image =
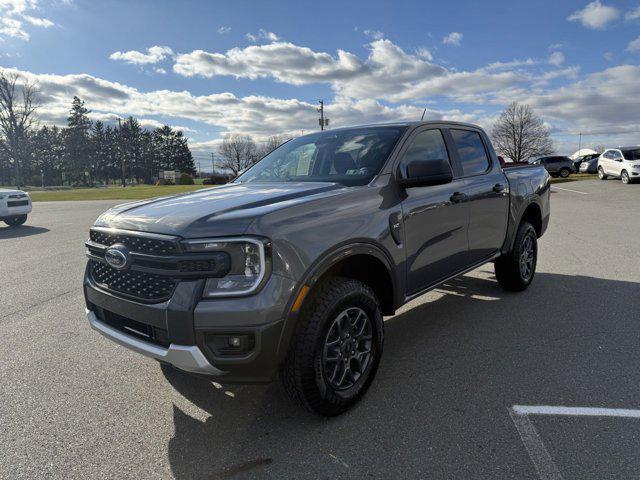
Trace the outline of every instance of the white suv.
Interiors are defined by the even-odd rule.
[[[30,197],[26,192],[19,190],[0,189],[0,220],[4,221],[6,224],[12,227],[22,225],[26,221],[28,213],[30,213],[32,209],[32,205]]]
[[[632,147],[621,147],[617,149],[608,149],[598,158],[598,175],[601,180],[606,180],[609,176],[619,178],[626,184],[632,183],[635,179],[640,179],[640,146]]]

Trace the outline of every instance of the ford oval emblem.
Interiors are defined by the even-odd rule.
[[[126,269],[129,265],[130,258],[128,253],[128,249],[124,245],[116,244],[107,249],[104,255],[105,261],[113,268],[118,270],[122,270]]]

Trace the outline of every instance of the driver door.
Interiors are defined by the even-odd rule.
[[[466,179],[455,178],[457,169],[453,168],[454,178],[451,183],[440,185],[405,188],[402,204],[407,262],[406,272],[407,278],[407,294],[411,295],[466,267],[468,263],[468,241],[469,205],[466,199]],[[437,128],[429,128],[416,131],[408,141],[401,156],[399,168],[405,174],[408,163],[415,159],[446,159],[453,165],[444,137],[444,132]]]

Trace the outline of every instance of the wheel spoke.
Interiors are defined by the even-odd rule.
[[[337,315],[328,330],[322,352],[322,366],[325,377],[332,387],[339,390],[344,390],[353,386],[366,372],[370,364],[373,337],[371,320],[365,311],[358,307],[351,307]]]

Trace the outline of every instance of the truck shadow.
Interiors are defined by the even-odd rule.
[[[39,234],[48,232],[49,229],[42,227],[36,227],[27,225],[23,225],[18,227],[0,227],[0,239],[8,239],[25,237]]]
[[[639,283],[545,273],[538,273],[531,288],[516,295],[501,290],[485,266],[471,276],[458,277],[418,300],[420,304],[387,319],[384,357],[372,388],[356,408],[341,417],[327,419],[310,414],[291,404],[277,382],[267,386],[216,386],[212,382],[165,368],[165,377],[180,394],[209,415],[205,421],[195,419],[174,404],[173,415],[175,433],[168,446],[168,457],[175,478],[228,478],[237,475],[308,478],[365,477],[424,477],[429,470],[434,478],[513,478],[530,474],[530,466],[505,409],[515,403],[556,400],[557,391],[563,391],[562,402],[580,401],[587,395],[606,395],[612,379],[619,379],[621,373],[608,371],[609,364],[600,363],[598,348],[609,345],[627,361],[640,362],[636,346],[640,336],[635,314],[640,308]],[[503,464],[519,460],[528,468],[521,472]],[[640,382],[640,373],[626,381]],[[620,354],[626,343],[634,347]]]

